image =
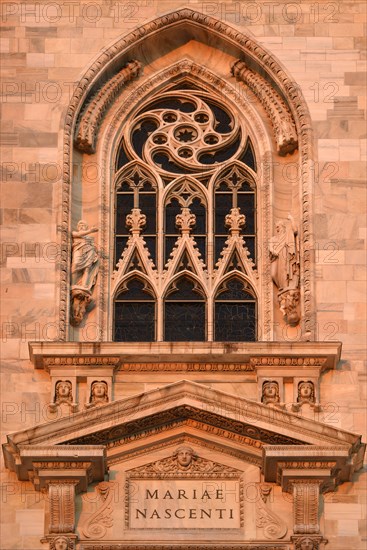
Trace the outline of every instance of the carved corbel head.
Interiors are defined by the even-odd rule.
[[[59,535],[50,540],[50,547],[49,545],[50,550],[75,550],[75,541],[67,536],[63,535]]]

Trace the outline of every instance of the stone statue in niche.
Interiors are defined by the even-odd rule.
[[[320,404],[316,403],[314,383],[309,380],[307,381],[299,381],[297,389],[297,402],[292,405],[292,411],[298,412],[304,404],[308,404],[317,411],[321,410],[320,409]]]
[[[96,380],[91,384],[91,388],[89,401],[86,405],[86,407],[91,407],[100,405],[108,403],[109,400],[108,395],[108,385],[106,381],[100,380]]]
[[[300,275],[300,268],[298,230],[290,213],[287,220],[279,220],[276,224],[276,235],[271,238],[269,248],[271,264],[271,273],[273,281],[278,290],[278,300],[280,309],[286,322],[291,326],[296,326],[300,320],[300,316],[298,310],[300,295],[299,289]]]
[[[268,380],[263,383],[262,388],[262,393],[261,402],[267,405],[273,405],[281,407],[280,399],[279,386],[278,382]]]
[[[89,228],[87,223],[83,220],[80,220],[77,225],[77,230],[72,232],[72,252],[71,275],[71,299],[72,305],[71,322],[74,326],[78,326],[85,316],[86,309],[91,300],[93,289],[97,279],[99,267],[99,258],[97,250],[94,244],[94,238],[88,235],[99,231],[96,227]]]
[[[58,406],[63,404],[67,404],[71,409],[74,413],[77,409],[77,404],[73,400],[72,388],[72,384],[70,380],[60,380],[56,382],[55,389],[55,393],[53,401],[50,403],[49,408],[51,412],[55,412]]]
[[[55,538],[50,541],[50,550],[74,550],[75,546],[74,541],[70,539],[66,536],[62,535]]]

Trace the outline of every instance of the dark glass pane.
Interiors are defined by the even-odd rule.
[[[154,185],[154,183],[153,179],[150,181],[146,181],[143,185],[140,191],[153,191],[155,190]]]
[[[222,303],[220,302],[215,304],[215,341],[256,341],[256,307],[255,303]]]
[[[216,237],[215,240],[215,262],[219,260],[220,254],[224,247],[227,239],[227,237]]]
[[[193,232],[196,234],[206,234],[206,210],[205,206],[201,203],[199,199],[195,199],[190,206],[191,211],[196,217],[196,223]]]
[[[193,84],[189,82],[182,82],[171,88],[170,87],[170,91],[179,90],[201,90],[202,89]]]
[[[155,102],[151,104],[145,109],[140,112],[142,112],[161,109],[178,110],[182,112],[189,113],[196,111],[196,105],[189,101],[172,98],[164,98]],[[185,89],[180,87],[177,89]],[[189,89],[192,89],[191,85]]]
[[[254,189],[250,186],[248,182],[244,181],[243,181],[239,187],[238,189],[239,191],[254,192]]]
[[[197,303],[167,302],[165,305],[165,341],[205,341],[205,303]]]
[[[139,207],[144,215],[146,216],[146,224],[143,229],[144,233],[149,234],[156,234],[156,194],[149,194],[139,193]]]
[[[253,300],[254,298],[249,292],[244,289],[244,282],[237,278],[233,278],[223,283],[223,284],[218,292],[216,299],[219,300]]]
[[[207,102],[213,113],[215,117],[216,121],[215,130],[220,133],[228,133],[232,131],[231,118],[225,111],[216,105],[209,102]]]
[[[255,155],[254,154],[252,146],[251,141],[248,139],[244,153],[242,155],[239,160],[256,172],[257,171]]]
[[[131,213],[131,209],[133,208],[134,204],[134,198],[132,192],[127,194],[117,194],[116,199],[116,234],[120,234],[125,235],[129,233],[128,229],[126,226],[126,216]]]
[[[170,258],[170,254],[172,251],[176,242],[178,237],[166,237],[165,240],[165,264]]]
[[[217,190],[220,191],[229,191],[228,185],[227,182],[226,182],[222,180],[217,187]]]
[[[182,102],[179,110],[185,113],[191,113],[195,111],[196,109],[196,105],[188,101],[183,101],[185,102]]]
[[[238,200],[238,205],[241,209],[241,213],[246,216],[246,223],[243,229],[242,228],[242,233],[247,234],[255,234],[255,206],[254,208],[255,200],[253,194],[243,194],[239,193],[237,198]]]
[[[127,290],[124,289],[119,292],[115,299],[118,300],[122,300],[126,301],[133,300],[152,300],[153,298],[152,294],[150,293],[145,284],[141,280],[137,279],[133,279],[128,282],[127,286]]]
[[[121,255],[126,246],[128,238],[129,237],[117,237],[116,239],[115,252],[115,264],[118,262],[121,257]]]
[[[145,241],[148,249],[150,253],[151,257],[151,258],[156,265],[156,238],[154,237],[148,237],[144,235],[143,236]]]
[[[197,247],[199,250],[201,254],[201,258],[205,263],[206,261],[206,239],[207,238],[203,237],[194,236],[195,242],[197,243]]]
[[[240,136],[237,140],[227,147],[212,153],[208,153],[202,154],[199,158],[199,162],[206,165],[211,165],[211,164],[223,162],[229,159],[237,150],[239,146],[240,142]]]
[[[123,166],[127,164],[131,159],[128,158],[126,153],[125,150],[123,142],[121,142],[120,148],[117,159],[116,169],[118,170]]]
[[[178,300],[183,300],[196,301],[204,299],[198,287],[195,287],[195,283],[190,279],[183,277],[176,281],[172,292],[167,293],[167,301]]]
[[[226,235],[228,233],[228,229],[225,225],[225,216],[230,213],[232,206],[232,194],[216,193],[215,198],[215,232],[217,235],[224,234]]]
[[[191,169],[187,166],[181,166],[177,164],[169,158],[167,154],[162,152],[163,153],[156,153],[153,158],[153,161],[160,167],[165,170],[173,173],[184,174],[196,171]]]
[[[135,342],[144,341],[154,341],[155,313],[155,303],[127,302],[115,302],[115,331],[114,340],[127,342],[131,341]]]
[[[173,199],[166,207],[166,221],[165,230],[166,234],[179,234],[179,230],[176,227],[176,216],[181,213],[182,209],[177,199]]]
[[[142,123],[140,127],[133,132],[132,139],[132,143],[135,150],[138,155],[142,158],[142,151],[145,143],[150,134],[155,130],[158,126],[157,122],[150,120]]]

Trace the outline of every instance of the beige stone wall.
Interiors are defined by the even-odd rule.
[[[58,268],[60,257],[60,215],[63,132],[63,118],[75,84],[100,51],[120,36],[160,14],[184,6],[180,1],[141,0],[122,2],[80,0],[76,2],[2,2],[0,6],[2,27],[1,51],[2,103],[1,107],[2,179],[2,229],[1,318],[3,360],[1,364],[3,441],[6,434],[48,419],[45,405],[49,402],[50,380],[44,371],[35,371],[29,360],[28,340],[51,340],[58,335]],[[366,314],[365,287],[366,194],[365,189],[366,147],[366,59],[365,44],[366,5],[364,1],[238,2],[205,2],[189,0],[186,5],[222,20],[252,35],[278,58],[301,88],[311,113],[318,161],[315,166],[314,217],[317,320],[318,339],[343,341],[342,360],[337,369],[323,375],[320,389],[324,422],[366,436],[365,353]],[[40,539],[43,532],[43,496],[34,494],[31,483],[20,483],[2,467],[2,550],[41,548]],[[353,483],[346,483],[324,499],[324,534],[330,541],[329,550],[364,549],[365,494],[362,475],[358,475]],[[130,387],[131,392],[149,388],[153,382],[138,382]]]

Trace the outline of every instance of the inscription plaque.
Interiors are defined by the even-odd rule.
[[[130,486],[130,507],[129,528],[136,528],[151,529],[164,528],[185,529],[189,528],[202,529],[227,529],[240,528],[239,482],[231,479],[216,482],[210,479],[194,480],[135,480]]]
[[[126,528],[133,529],[208,529],[240,529],[243,525],[243,506],[241,506],[242,488],[241,472],[232,468],[201,458],[189,447],[179,447],[172,456],[127,472],[126,483]]]

